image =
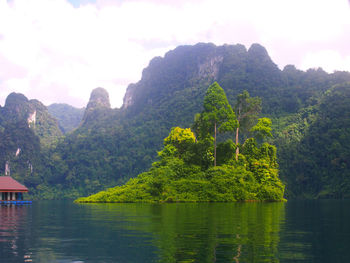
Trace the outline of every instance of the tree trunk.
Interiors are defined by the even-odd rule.
[[[214,124],[214,168],[216,165],[216,121]]]
[[[238,126],[236,129],[236,153],[235,157],[236,161],[238,161],[239,149],[238,145],[239,141],[239,128],[241,117],[241,107],[238,107],[238,112],[237,116]]]
[[[238,160],[239,150],[238,144],[239,132],[239,127],[237,127],[236,130],[236,159],[235,157],[236,161]]]

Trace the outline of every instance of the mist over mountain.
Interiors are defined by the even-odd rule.
[[[270,58],[266,49],[257,43],[248,48],[242,45],[230,45],[216,46],[212,44],[199,43],[193,46],[181,46],[168,52],[163,58],[157,57],[151,60],[147,68],[143,69],[141,81],[129,85],[126,92],[122,109],[110,109],[109,94],[102,88],[93,89],[87,108],[77,110],[65,105],[52,105],[47,108],[38,102],[28,100],[22,95],[9,95],[6,105],[0,109],[1,136],[8,136],[11,129],[11,143],[5,139],[0,141],[5,153],[1,159],[1,165],[3,172],[7,163],[11,163],[11,172],[20,180],[28,183],[34,195],[40,195],[46,198],[74,197],[90,194],[126,181],[149,168],[151,164],[157,157],[157,153],[162,147],[163,140],[173,126],[190,127],[193,122],[193,116],[202,110],[202,103],[206,89],[216,80],[225,91],[231,105],[235,104],[236,96],[246,89],[251,95],[262,97],[262,113],[272,118],[274,127],[274,138],[271,142],[277,145],[282,180],[287,184],[287,194],[291,197],[343,197],[349,194],[350,182],[343,180],[350,171],[349,164],[350,152],[345,145],[350,145],[350,138],[346,132],[350,127],[346,113],[350,107],[347,102],[350,78],[350,73],[344,72],[327,73],[321,69],[311,69],[305,72],[288,65],[281,71]],[[16,138],[23,138],[31,148],[31,155],[42,159],[29,175],[12,163],[21,163],[24,168],[28,158],[17,160],[15,154],[19,144]],[[328,117],[326,108],[332,104],[332,116]],[[8,119],[22,119],[21,125]],[[313,139],[327,137],[327,148],[323,143],[324,139]],[[336,118],[336,128],[329,124]],[[37,110],[37,116],[33,117],[33,108]],[[21,131],[18,135],[13,131]],[[32,125],[34,118],[36,126]]]

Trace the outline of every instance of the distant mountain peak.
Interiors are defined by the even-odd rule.
[[[162,57],[156,57],[152,59],[147,67],[143,71],[141,81],[129,85],[124,96],[122,110],[132,106],[140,110],[145,104],[155,105],[165,96],[172,96],[177,90],[189,85],[193,86],[204,80],[208,83],[218,79],[220,68],[224,59],[224,48],[218,47],[211,43],[199,43],[193,46],[189,45],[178,46],[174,49],[169,51]],[[173,88],[168,90],[161,87],[167,87],[169,83],[176,83]],[[143,87],[147,87],[145,90]]]
[[[252,44],[248,50],[248,56],[251,60],[256,61],[261,61],[259,62],[270,64],[270,66],[273,65],[277,67],[270,57],[266,48],[259,44],[255,44]]]
[[[5,103],[4,109],[8,116],[17,116],[14,118],[18,120],[20,119],[24,119],[28,118],[28,114],[32,113],[34,109],[31,106],[27,97],[20,93],[11,92],[7,97]]]
[[[108,93],[104,88],[98,87],[91,92],[90,99],[88,103],[84,114],[83,121],[85,121],[91,118],[96,118],[95,114],[96,114],[102,110],[103,111],[107,110],[111,110],[111,107]]]
[[[25,103],[29,101],[28,100],[27,97],[20,93],[11,92],[8,96],[7,96],[5,104],[5,107],[10,107],[14,105],[17,105],[21,103]]]
[[[111,108],[109,97],[109,95],[107,91],[104,88],[98,87],[91,92],[90,99],[87,105],[87,111],[96,109],[97,108]]]
[[[268,53],[266,49],[266,48],[259,44],[255,43],[253,44],[252,44],[248,50],[248,53],[255,56],[260,57],[267,57],[265,56],[269,57]]]

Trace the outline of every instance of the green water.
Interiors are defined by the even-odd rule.
[[[350,201],[290,201],[286,203],[237,203],[169,204],[75,204],[65,201],[47,201],[35,202],[29,206],[0,206],[0,262],[73,262],[77,263],[86,262],[350,262]]]

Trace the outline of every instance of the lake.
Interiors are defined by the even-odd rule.
[[[318,201],[290,201],[286,203],[251,203],[147,204],[75,204],[69,201],[35,201],[32,205],[20,206],[0,206],[0,262],[60,262],[64,263],[103,262],[277,262],[350,262],[350,200],[320,200]]]

